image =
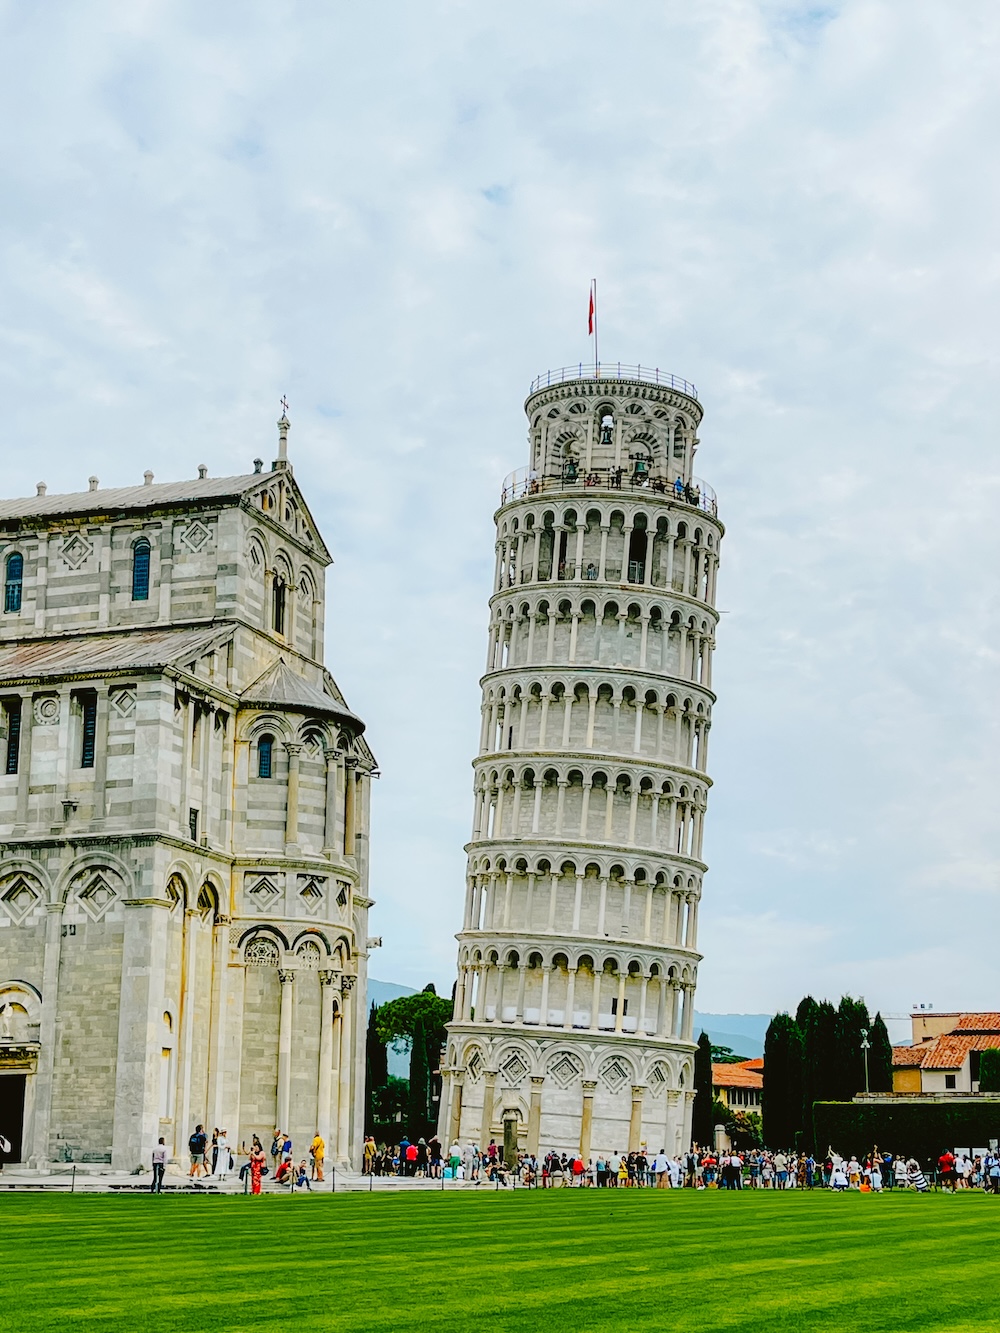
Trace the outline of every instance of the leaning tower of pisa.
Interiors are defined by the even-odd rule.
[[[519,1147],[534,1152],[678,1151],[689,1143],[693,1096],[693,1029],[703,825],[708,790],[707,745],[711,719],[716,577],[722,533],[713,490],[692,474],[702,410],[693,385],[656,369],[616,366],[566,368],[537,378],[526,401],[531,464],[508,477],[496,515],[497,543],[475,794],[455,1005],[443,1068],[440,1135],[484,1144],[516,1129]]]

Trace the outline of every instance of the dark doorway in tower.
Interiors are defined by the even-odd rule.
[[[4,1153],[0,1152],[0,1162],[20,1162],[22,1158],[22,1145],[26,1075],[22,1074],[0,1074],[0,1135],[9,1140],[11,1147],[9,1152]]]
[[[645,530],[637,527],[632,532],[629,544],[628,567],[628,583],[641,584],[645,579],[645,565],[647,553],[647,535]]]

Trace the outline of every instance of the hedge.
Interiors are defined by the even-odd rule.
[[[897,1155],[912,1156],[925,1165],[932,1165],[946,1148],[964,1147],[972,1149],[989,1147],[990,1140],[1000,1140],[1000,1099],[952,1104],[945,1102],[883,1102],[871,1103],[841,1102],[816,1102],[813,1106],[817,1156],[832,1147],[842,1155],[868,1153],[874,1146]]]

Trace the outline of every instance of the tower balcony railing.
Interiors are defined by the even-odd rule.
[[[633,467],[629,472],[622,468],[594,468],[587,472],[570,465],[558,476],[545,476],[530,468],[521,468],[508,475],[502,487],[501,505],[526,496],[552,493],[585,495],[597,491],[610,491],[654,494],[691,507],[716,517],[718,512],[717,498],[714,489],[698,477],[685,482],[678,478],[671,482],[650,473],[648,469]]]
[[[698,396],[694,385],[680,377],[655,367],[625,364],[620,362],[590,364],[581,362],[577,364],[543,372],[531,382],[529,395],[541,389],[568,381],[583,380],[611,379],[649,383],[675,389],[696,400]]]

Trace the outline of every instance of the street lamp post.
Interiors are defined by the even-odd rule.
[[[868,1029],[862,1029],[861,1034],[862,1038],[861,1047],[864,1059],[865,1081],[865,1093],[869,1093],[869,1077],[868,1052],[870,1048],[870,1044],[868,1040]]]

